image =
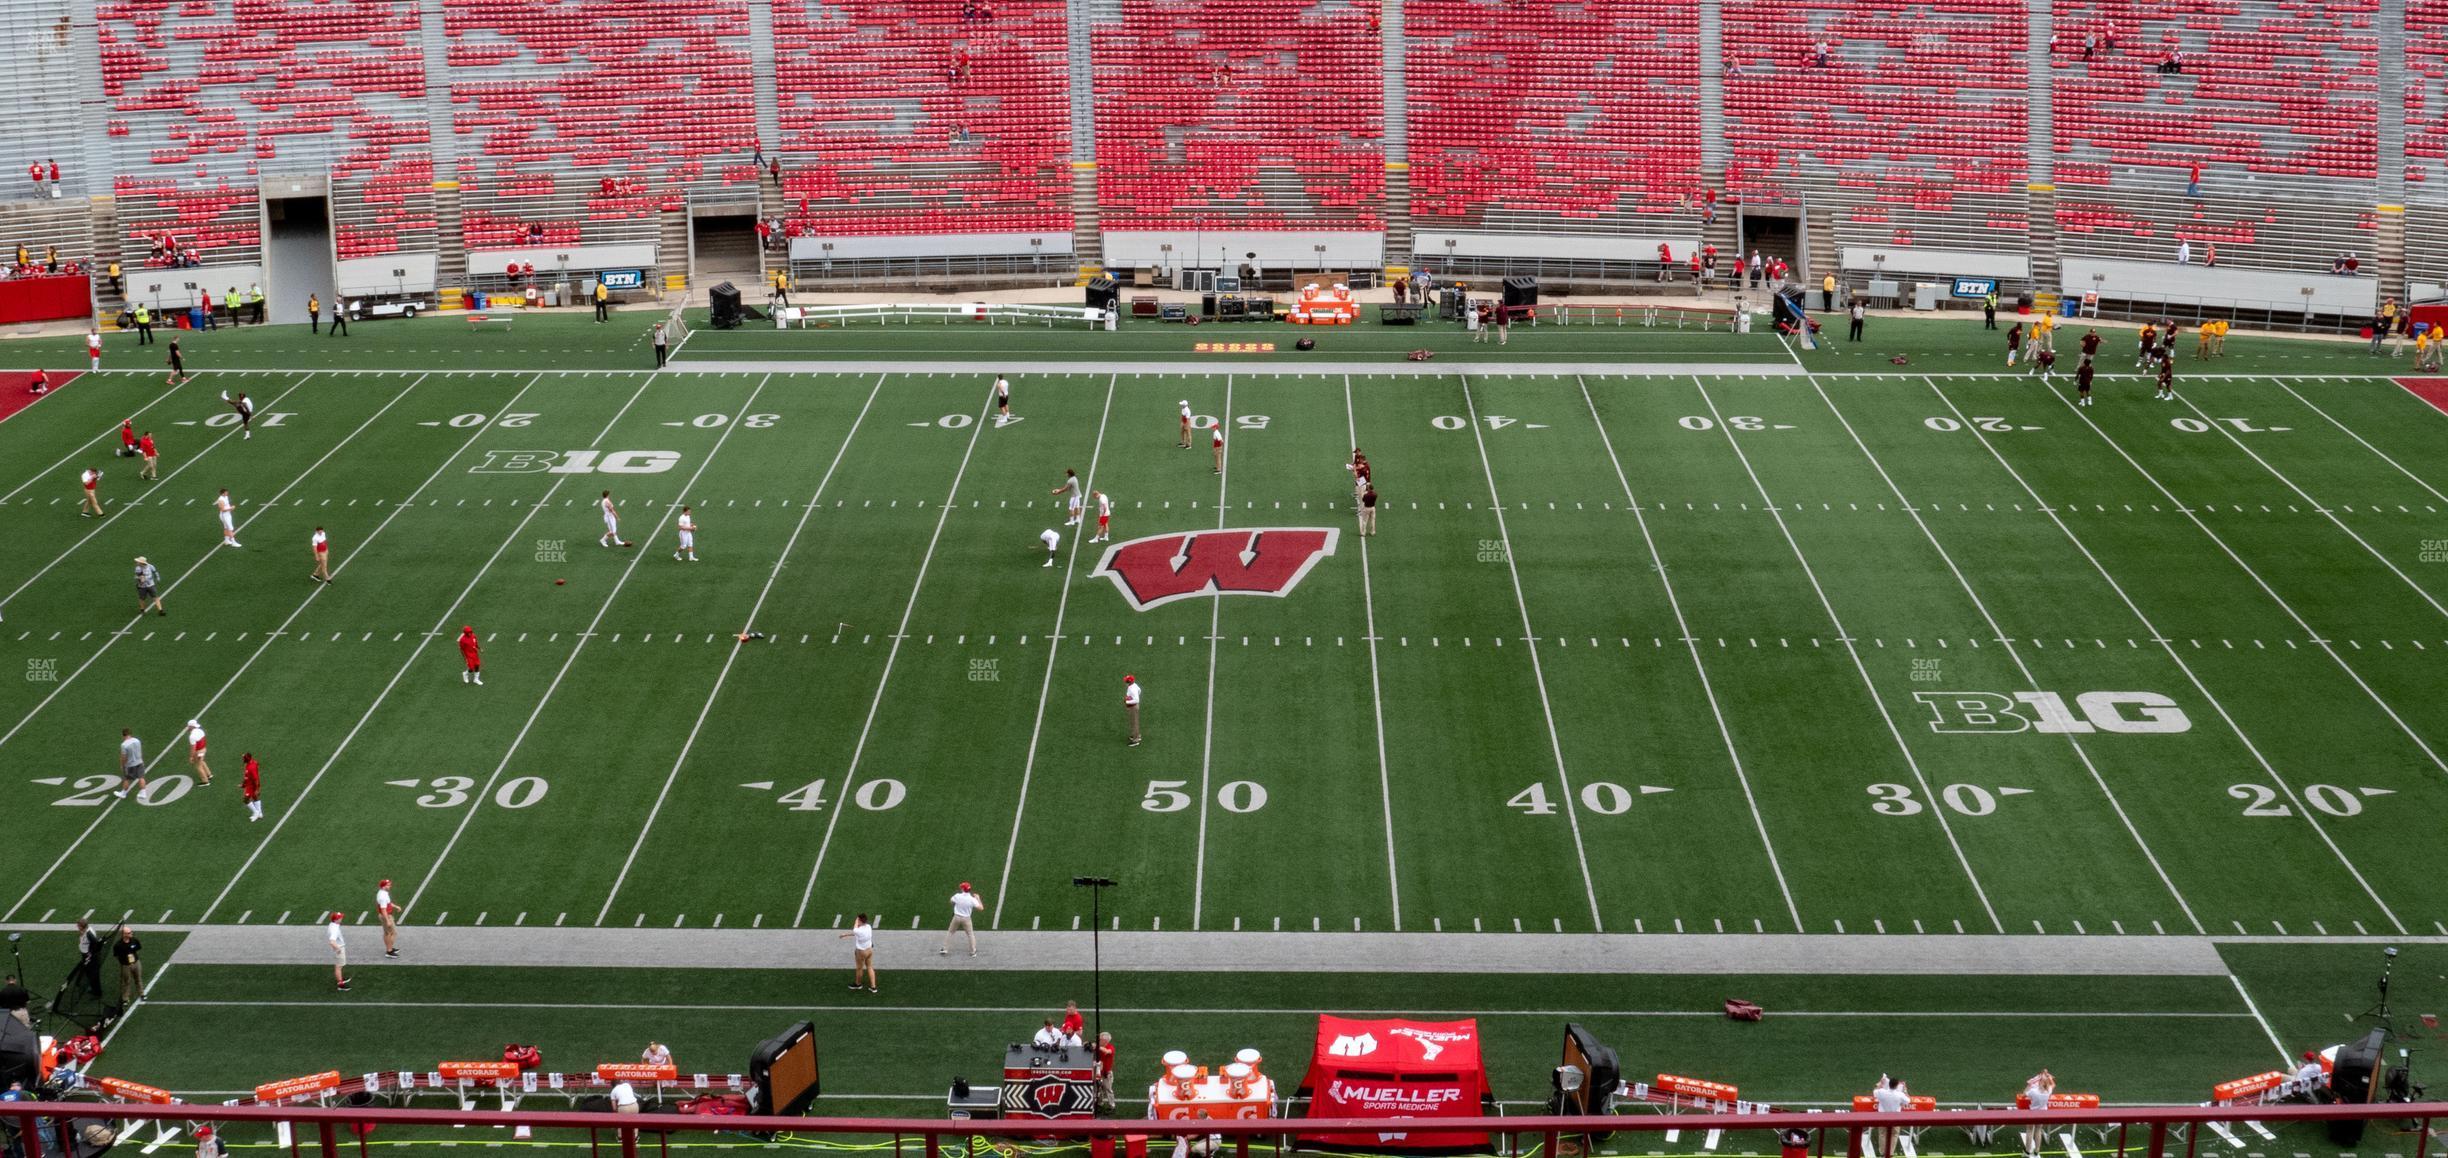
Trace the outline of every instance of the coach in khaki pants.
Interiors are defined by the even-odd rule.
[[[1128,742],[1130,746],[1139,746],[1141,742],[1140,718],[1141,690],[1133,675],[1126,674],[1125,679],[1124,707],[1128,728]]]

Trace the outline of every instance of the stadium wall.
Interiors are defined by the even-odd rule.
[[[871,275],[901,260],[991,280],[1028,270],[1065,280],[1127,265],[1182,264],[1227,236],[1269,270],[1327,267],[1500,260],[1511,236],[1522,259],[1627,277],[1653,277],[1655,248],[1784,246],[1804,277],[1870,278],[1843,255],[1925,250],[1931,274],[2020,267],[2007,289],[2074,294],[2105,287],[2065,271],[2193,263],[2305,278],[2353,252],[2370,297],[2448,283],[2448,246],[2433,239],[2448,191],[2447,0],[1326,0],[0,0],[22,78],[0,96],[0,160],[62,167],[57,187],[13,173],[11,198],[102,199],[88,241],[63,255],[142,266],[162,236],[197,248],[208,266],[264,265],[265,186],[310,176],[327,188],[335,265],[394,256],[450,285],[514,252],[650,252],[655,273],[687,274],[691,220],[712,203],[751,207],[780,234],[760,260],[821,278],[812,248],[872,254]],[[2340,294],[2270,291],[2269,312]],[[23,235],[34,209],[18,206],[0,227]],[[1019,261],[1010,238],[1039,239]]]

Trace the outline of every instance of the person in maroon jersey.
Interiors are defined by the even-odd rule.
[[[2083,362],[2087,364],[2093,360],[2101,343],[2100,337],[2095,329],[2087,330],[2081,341],[2080,346]]]
[[[2092,388],[2095,371],[2094,362],[2086,356],[2077,369],[2075,374],[2078,396],[2076,405],[2087,407],[2092,405]]]

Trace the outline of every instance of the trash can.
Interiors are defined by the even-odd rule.
[[[481,312],[487,308],[487,296],[480,292],[471,292],[469,296],[470,310]]]
[[[185,328],[192,330],[201,330],[204,325],[205,310],[201,307],[190,307],[186,313]]]

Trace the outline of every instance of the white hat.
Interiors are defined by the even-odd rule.
[[[188,728],[194,730],[200,730],[200,721],[192,718],[187,724]]]

